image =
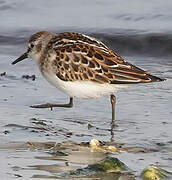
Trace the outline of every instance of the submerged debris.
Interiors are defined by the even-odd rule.
[[[2,132],[5,134],[9,134],[11,132],[7,130],[6,130]]]
[[[92,149],[95,150],[102,150],[108,152],[126,152],[124,151],[119,149],[114,146],[102,145],[100,143],[97,139],[92,139],[89,144]]]
[[[144,180],[160,180],[164,178],[168,178],[168,177],[172,176],[172,173],[165,170],[159,167],[154,165],[151,165],[149,166],[142,171],[141,176],[143,179]]]
[[[34,81],[36,80],[36,76],[34,75],[23,75],[22,78],[25,79],[32,79],[30,80]]]
[[[31,118],[30,121],[31,119],[31,123],[38,125],[46,126],[47,125],[47,121],[46,120],[42,120],[35,118]]]
[[[2,72],[4,73],[0,73],[0,76],[5,76],[6,74],[6,72]]]
[[[88,129],[90,129],[95,126],[91,125],[93,124],[88,123]]]
[[[25,129],[29,129],[42,130],[48,130],[45,128],[41,127],[27,126],[15,124],[8,124],[4,126],[7,127],[13,127]]]

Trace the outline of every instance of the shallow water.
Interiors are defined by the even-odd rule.
[[[33,109],[29,108],[30,105],[48,102],[68,102],[68,97],[63,94],[49,84],[43,79],[33,61],[27,60],[14,66],[10,63],[25,51],[27,38],[34,32],[41,30],[47,30],[55,32],[68,31],[73,31],[82,32],[96,37],[105,42],[119,53],[124,58],[128,61],[156,75],[167,79],[167,81],[159,83],[144,84],[132,86],[124,91],[117,93],[116,118],[117,126],[114,131],[114,141],[124,143],[128,146],[137,146],[156,150],[156,152],[148,153],[123,153],[116,156],[138,174],[148,165],[153,163],[158,164],[167,169],[172,171],[172,161],[171,157],[172,149],[171,117],[172,113],[172,74],[171,65],[172,48],[171,19],[172,19],[171,8],[172,4],[170,0],[164,2],[159,0],[145,1],[119,1],[115,0],[89,2],[76,0],[71,3],[67,0],[61,1],[32,1],[20,0],[21,1],[0,0],[0,74],[6,71],[6,75],[0,75],[0,148],[6,143],[6,148],[1,148],[0,153],[0,172],[2,179],[11,179],[19,174],[26,179],[29,179],[36,174],[52,176],[52,172],[47,173],[44,169],[40,170],[31,169],[27,170],[29,166],[42,165],[51,165],[57,163],[52,160],[45,161],[35,156],[47,156],[44,150],[32,150],[25,148],[10,146],[11,142],[16,142],[20,144],[28,142],[53,142],[72,141],[76,142],[89,141],[94,138],[107,142],[111,140],[110,124],[111,118],[111,113],[109,97],[104,97],[99,99],[87,100],[81,100],[75,99],[73,109],[54,108],[52,112],[48,109]],[[36,75],[36,80],[22,78],[23,75]],[[90,123],[93,127],[88,129]]]

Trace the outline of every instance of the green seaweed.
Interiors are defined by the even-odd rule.
[[[113,173],[111,172],[119,173],[119,172],[128,170],[128,167],[118,159],[116,158],[110,157],[106,157],[106,158],[102,160],[97,163],[89,165],[88,166],[84,168],[80,168],[73,171],[68,172],[70,173],[66,173],[60,174],[64,177],[69,176],[84,176],[82,175],[86,176],[91,175],[102,172],[105,173]]]
[[[154,165],[151,165],[149,166],[142,171],[141,176],[143,179],[144,180],[160,180],[164,178],[168,178],[168,177],[172,176],[172,173],[165,170],[159,167]]]
[[[105,173],[114,172],[118,172],[123,171],[128,169],[126,165],[118,159],[116,158],[110,157],[106,157],[106,158],[95,164],[89,165],[88,164],[88,168],[93,170],[96,171],[107,172]]]

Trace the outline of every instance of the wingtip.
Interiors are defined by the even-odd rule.
[[[162,78],[155,76],[149,74],[149,78],[151,79],[151,82],[157,82],[166,81],[168,79]]]
[[[160,80],[158,81],[166,81],[168,79],[163,78],[165,79],[159,78]]]

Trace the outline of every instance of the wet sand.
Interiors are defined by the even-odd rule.
[[[64,141],[83,142],[87,142],[94,138],[107,142],[111,141],[111,112],[110,108],[109,97],[105,97],[98,99],[84,101],[75,99],[74,104],[74,108],[70,109],[58,108],[54,108],[52,112],[50,109],[33,109],[29,107],[30,105],[48,102],[67,102],[68,98],[47,83],[39,73],[37,68],[33,62],[29,60],[22,63],[14,67],[10,65],[11,59],[6,58],[7,61],[2,62],[3,70],[6,74],[0,77],[1,81],[0,91],[4,93],[0,103],[1,113],[1,136],[0,134],[1,144],[0,153],[2,158],[1,171],[5,179],[10,179],[13,177],[20,177],[29,178],[33,177],[46,178],[55,178],[53,172],[65,171],[73,168],[73,164],[67,168],[62,160],[41,158],[47,156],[47,152],[46,148],[39,149],[22,146],[23,144],[37,142],[47,143],[48,142],[55,142],[60,143]],[[143,148],[154,149],[154,152],[140,152],[138,153],[130,152],[111,155],[117,157],[138,174],[149,164],[158,164],[171,170],[171,160],[170,156],[172,147],[171,138],[171,88],[171,78],[166,81],[161,83],[137,85],[130,88],[117,94],[116,117],[116,121],[117,127],[115,127],[113,141],[123,143],[127,146]],[[160,76],[166,75],[171,76],[170,67],[166,64],[159,66],[159,63],[153,62],[150,63],[149,59],[156,61],[155,59],[146,57],[147,61],[145,64],[142,56],[139,60],[134,57],[125,57],[128,59],[134,59],[134,61],[145,69],[148,69]],[[73,158],[80,161],[86,165],[80,154],[76,154]],[[36,75],[36,80],[23,78],[23,75]],[[89,154],[85,154],[84,160],[90,160]],[[81,167],[75,161],[75,167]],[[93,159],[94,155],[90,155]],[[4,143],[6,146],[4,149]]]

